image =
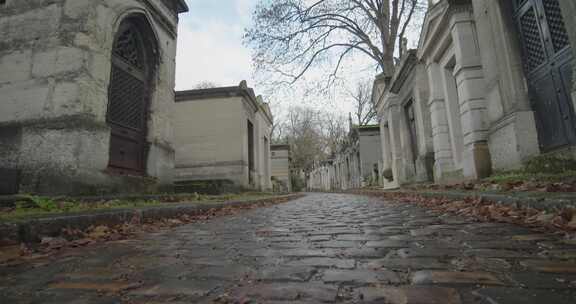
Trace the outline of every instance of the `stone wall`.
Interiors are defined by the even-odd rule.
[[[495,170],[519,169],[525,160],[539,153],[538,140],[534,116],[529,100],[527,87],[524,78],[520,45],[509,1],[488,1],[473,0],[474,13],[485,80],[486,88],[487,114],[490,126],[488,138],[492,162]]]
[[[280,189],[274,189],[279,191],[290,192],[292,191],[290,173],[290,147],[287,145],[271,145],[271,177],[281,184]]]
[[[376,185],[380,183],[380,161],[382,152],[381,151],[381,146],[379,126],[370,126],[365,128],[359,127],[359,143],[360,159],[362,167],[362,179],[364,186],[369,184]]]
[[[173,107],[175,142],[175,182],[198,180],[230,180],[244,187],[248,187],[247,176],[247,153],[243,153],[247,139],[247,118],[243,109],[241,97],[230,97],[176,102]]]
[[[267,191],[272,190],[271,173],[270,138],[273,121],[272,120],[272,115],[270,109],[267,104],[263,102],[262,97],[257,97],[258,106],[258,110],[255,118],[256,126],[256,141],[257,145],[256,149],[257,169],[256,167],[257,175],[257,188],[263,191]]]
[[[2,72],[0,76],[0,166],[23,169],[22,191],[42,193],[77,193],[143,191],[153,191],[171,184],[173,163],[172,132],[169,107],[173,99],[176,43],[177,12],[166,7],[161,0],[140,1],[136,0],[32,0],[28,1],[8,0],[0,9],[0,68]],[[146,178],[112,175],[107,173],[110,129],[106,122],[112,46],[118,26],[125,17],[137,15],[147,21],[154,32],[158,47],[158,63],[154,79],[147,141],[150,145]]]

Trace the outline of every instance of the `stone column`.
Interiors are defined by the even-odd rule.
[[[454,13],[451,33],[454,45],[456,64],[454,70],[458,91],[462,132],[464,136],[463,166],[463,173],[466,178],[478,179],[490,175],[492,166],[487,142],[488,136],[487,110],[485,96],[486,85],[484,79],[476,32],[469,11]]]
[[[382,164],[383,168],[381,169],[385,170],[390,168],[389,153],[389,142],[388,135],[387,118],[383,115],[385,114],[381,114],[380,121],[380,130],[381,144]]]
[[[431,118],[432,136],[434,155],[434,177],[435,181],[442,181],[444,174],[449,171],[453,170],[453,158],[449,130],[449,126],[446,112],[445,99],[443,93],[442,81],[437,81],[441,76],[442,70],[437,63],[432,62],[427,65],[427,69],[430,92],[428,104],[430,111]]]
[[[448,68],[444,64],[441,67],[441,81],[443,84],[446,112],[449,128],[449,132],[450,136],[454,169],[461,169],[464,144],[463,137],[463,132],[461,120],[461,111],[458,91],[457,82],[454,76],[454,67]]]
[[[396,95],[388,100],[387,109],[388,125],[389,129],[390,153],[390,163],[394,178],[394,186],[397,187],[401,185],[405,180],[405,175],[402,169],[402,152],[401,129],[401,110]]]
[[[432,137],[431,117],[428,105],[429,95],[429,82],[425,66],[422,64],[418,64],[416,68],[416,73],[414,95],[414,106],[416,117],[418,155],[416,167],[416,177],[418,182],[424,182],[433,181],[433,171],[434,161]]]
[[[572,78],[573,82],[572,87],[572,100],[575,110],[576,108],[576,17],[576,2],[573,0],[559,0],[562,12],[564,19],[565,26],[568,33],[573,54],[573,74]]]

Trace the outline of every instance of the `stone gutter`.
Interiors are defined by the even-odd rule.
[[[4,222],[0,222],[0,242],[15,242],[32,243],[39,242],[42,237],[55,237],[59,236],[64,228],[81,230],[85,230],[91,226],[115,226],[130,222],[136,219],[141,222],[155,221],[161,219],[176,218],[185,215],[193,215],[212,210],[217,211],[229,207],[246,207],[262,203],[273,202],[285,202],[299,198],[303,196],[302,194],[293,194],[291,195],[274,196],[260,199],[241,201],[213,202],[207,203],[203,202],[197,203],[168,203],[164,206],[153,206],[145,207],[94,211],[69,214],[61,215],[63,214],[47,215],[35,218],[24,219]]]

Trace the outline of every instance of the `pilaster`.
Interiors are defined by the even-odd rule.
[[[403,158],[402,153],[401,130],[401,110],[400,108],[395,97],[388,106],[388,110],[387,114],[388,118],[389,136],[389,143],[391,168],[393,173],[394,179],[394,186],[399,187],[405,179],[405,175],[401,167]]]
[[[446,111],[445,99],[443,93],[442,82],[437,80],[441,74],[442,70],[438,64],[433,62],[428,64],[427,69],[430,91],[428,105],[430,109],[432,133],[432,138],[435,158],[434,165],[434,177],[436,181],[440,181],[445,173],[454,169],[449,127]]]
[[[454,75],[457,84],[464,149],[462,167],[464,177],[476,179],[488,176],[491,172],[491,160],[487,142],[488,136],[487,110],[485,96],[486,86],[484,78],[475,27],[472,21],[464,21],[464,15],[469,13],[461,13],[454,16],[456,21],[451,29],[456,61],[454,69]]]

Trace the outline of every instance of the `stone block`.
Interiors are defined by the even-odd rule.
[[[330,284],[339,284],[354,285],[379,284],[397,284],[401,282],[401,280],[397,274],[391,271],[383,270],[374,271],[372,270],[336,270],[332,269],[330,270],[326,270],[323,275],[323,282]]]
[[[412,279],[412,283],[417,285],[428,284],[459,284],[482,285],[503,285],[505,284],[492,274],[484,272],[461,272],[439,271],[418,271],[413,274]]]
[[[33,81],[29,81],[11,85],[5,85],[0,87],[0,103],[2,106],[2,111],[0,111],[0,122],[11,122],[20,121],[28,119],[37,119],[42,117],[43,113],[50,91],[48,84],[39,84]]]
[[[261,300],[255,302],[264,303],[270,303],[273,301],[281,301],[284,303],[295,303],[300,300],[311,301],[307,303],[326,303],[333,302],[337,299],[338,289],[336,286],[325,285],[316,283],[271,283],[269,284],[260,284],[244,287],[239,290],[232,293],[236,299],[256,299]]]
[[[263,269],[257,276],[258,281],[267,282],[305,282],[311,279],[311,277],[317,272],[311,268],[307,267],[279,267],[277,268],[267,269]]]
[[[90,13],[90,2],[94,2],[93,1],[81,0],[67,0],[64,5],[64,13],[67,17],[72,18],[77,18],[86,17],[86,15]]]
[[[324,267],[333,267],[343,269],[351,269],[355,267],[355,261],[350,259],[346,259],[324,258],[318,257],[316,258],[308,258],[297,260],[287,263],[288,266],[301,266]]]
[[[79,99],[79,87],[78,83],[74,82],[66,82],[62,83],[56,83],[52,97],[51,104],[54,113],[62,114],[75,113],[81,111],[81,105]]]
[[[364,268],[373,269],[387,268],[390,269],[448,269],[451,265],[436,258],[387,258],[381,259],[373,260],[363,266]]]
[[[31,73],[31,66],[32,62],[31,57],[31,51],[15,51],[17,52],[10,53],[0,58],[0,83],[13,82],[21,81],[30,79]]]
[[[539,154],[538,140],[533,111],[523,111],[511,114],[492,126],[488,139],[488,142],[493,165],[495,170],[505,170],[518,169],[522,167],[522,162],[531,157]]]
[[[535,271],[551,273],[572,273],[576,274],[576,263],[572,262],[564,261],[537,260],[536,260],[527,260],[519,262],[521,265]]]
[[[60,24],[61,16],[61,9],[59,3],[53,3],[53,4],[38,8],[31,9],[22,13],[0,17],[0,36],[3,42],[8,42],[17,41],[27,43],[36,40],[44,40],[49,39],[49,37],[57,35]],[[56,2],[60,1],[52,1]]]
[[[458,291],[452,288],[430,287],[367,287],[356,290],[356,297],[367,303],[409,304],[419,304],[423,303],[430,304],[462,304]]]
[[[20,174],[20,170],[0,168],[0,195],[5,195],[16,194],[19,192]]]
[[[567,295],[560,294],[556,291],[552,290],[524,289],[514,288],[502,288],[499,287],[495,288],[486,288],[477,290],[472,293],[476,295],[492,304],[515,304],[538,303],[570,304],[572,304],[574,299]]]
[[[36,53],[33,58],[32,73],[34,77],[42,77],[53,76],[61,73],[72,72],[77,72],[84,66],[86,58],[85,52],[81,49],[69,47],[57,47],[59,48],[52,49],[48,51]]]

